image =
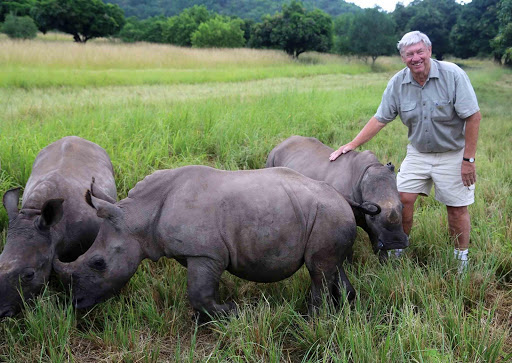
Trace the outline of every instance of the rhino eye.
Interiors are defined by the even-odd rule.
[[[29,270],[26,270],[22,273],[21,278],[23,282],[29,282],[34,279],[35,275],[35,271],[31,269],[27,269]]]
[[[101,271],[105,270],[106,269],[106,265],[105,260],[101,257],[95,257],[97,258],[93,258],[90,263],[90,267],[96,270]]]

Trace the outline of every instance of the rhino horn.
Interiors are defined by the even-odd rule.
[[[121,219],[123,214],[121,209],[114,204],[96,197],[92,194],[91,190],[87,190],[85,195],[85,199],[87,203],[97,211],[97,216],[104,219],[107,219],[115,223]]]
[[[69,285],[71,281],[72,271],[72,263],[64,263],[56,256],[53,261],[53,268],[56,274],[57,274],[59,278],[65,285]]]
[[[19,187],[8,190],[4,195],[3,198],[3,203],[4,207],[6,210],[8,215],[9,221],[15,219],[19,213],[18,209],[19,195],[20,189]]]

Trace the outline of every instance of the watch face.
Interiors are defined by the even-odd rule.
[[[476,162],[475,161],[475,159],[473,158],[469,158],[469,162],[472,163]]]

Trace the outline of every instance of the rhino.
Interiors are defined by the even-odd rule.
[[[331,162],[328,157],[334,150],[312,137],[291,136],[276,146],[268,155],[266,167],[287,167],[297,171],[306,176],[316,180],[324,181],[332,186],[346,198],[356,203],[371,202],[380,206],[381,212],[377,215],[364,214],[357,208],[353,208],[357,225],[363,229],[368,235],[374,252],[378,255],[381,262],[387,258],[387,250],[406,248],[409,244],[408,236],[404,233],[402,223],[402,205],[397,188],[394,167],[390,162],[385,166],[379,162],[373,152],[367,150],[362,152],[352,151],[343,155]]]
[[[87,140],[74,136],[68,136],[52,143],[38,153],[32,167],[32,171],[25,187],[20,210],[18,210],[20,187],[9,190],[3,195],[3,203],[8,215],[8,224],[6,244],[0,256],[0,317],[12,316],[20,310],[23,301],[31,298],[39,293],[49,279],[52,269],[52,261],[56,255],[63,261],[73,261],[90,247],[98,232],[101,220],[86,203],[83,197],[93,178],[98,196],[111,202],[115,202],[117,195],[112,164],[108,155],[101,147]]]
[[[97,238],[89,250],[74,262],[54,261],[54,268],[61,278],[70,281],[75,308],[86,308],[105,300],[118,292],[129,280],[142,260],[148,258],[155,262],[163,256],[174,259],[187,268],[187,286],[188,298],[197,318],[204,321],[214,314],[224,314],[237,309],[232,302],[220,303],[218,297],[218,287],[221,274],[226,270],[240,278],[257,282],[274,282],[290,277],[305,263],[311,278],[311,293],[308,305],[310,311],[316,309],[321,301],[321,293],[324,287],[334,302],[339,304],[342,287],[350,300],[354,297],[355,291],[344,272],[342,263],[356,236],[356,224],[351,208],[345,199],[328,184],[310,179],[288,168],[235,171],[224,171],[205,166],[194,165],[173,169],[156,171],[142,180],[128,193],[128,197],[114,204],[95,197],[94,192],[88,192],[86,199],[103,220]]]

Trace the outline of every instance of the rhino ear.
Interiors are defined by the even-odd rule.
[[[104,193],[100,188],[96,188],[95,185],[95,179],[93,176],[92,179],[90,190],[91,195],[108,202],[112,204],[113,204],[117,201],[116,200]]]
[[[85,197],[87,203],[97,211],[97,216],[101,218],[109,220],[115,224],[122,219],[122,213],[121,209],[114,204],[95,197],[92,194],[90,190],[87,190]]]
[[[386,164],[386,168],[387,166],[389,170],[393,172],[395,171],[395,166],[390,162],[389,162]]]
[[[58,223],[61,219],[63,215],[63,207],[62,205],[64,201],[63,199],[52,199],[47,201],[46,201],[41,209],[41,215],[37,218],[36,223],[37,227],[41,230],[48,230],[52,226]]]
[[[18,209],[19,196],[20,188],[18,187],[19,188],[14,188],[9,190],[4,194],[3,199],[3,205],[7,212],[9,221],[10,221],[16,218],[19,212]]]

